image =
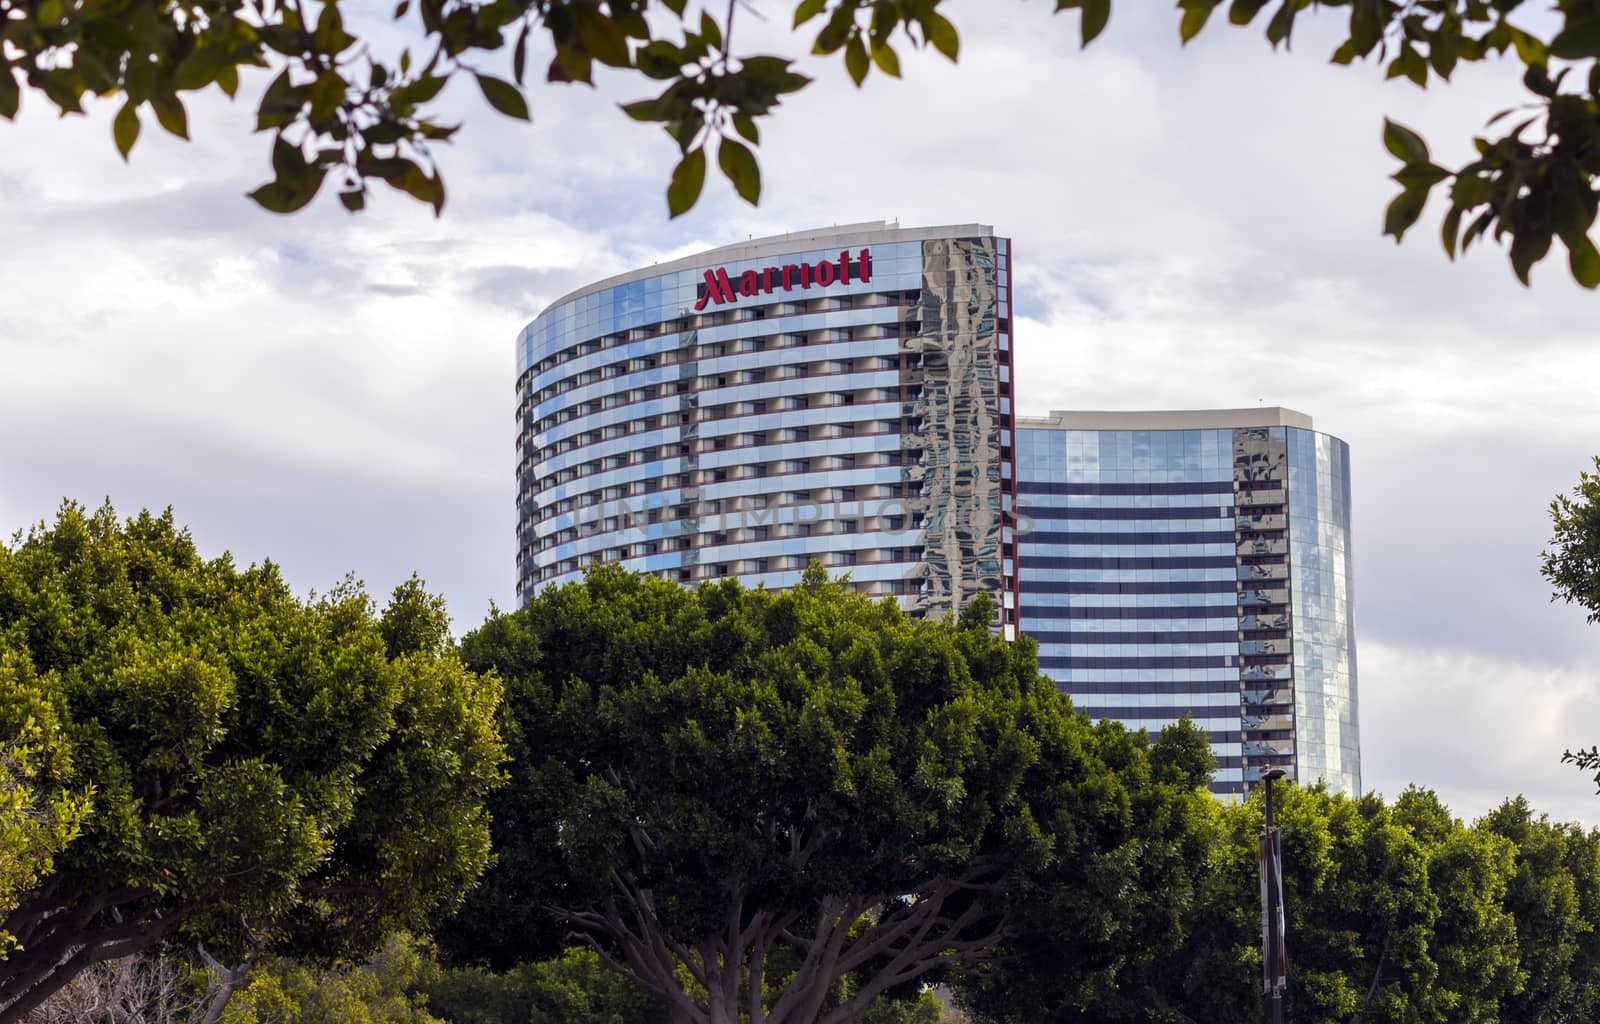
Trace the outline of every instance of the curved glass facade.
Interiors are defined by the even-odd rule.
[[[1348,446],[1336,437],[1299,429],[1289,433],[1289,519],[1291,582],[1293,600],[1296,725],[1300,778],[1324,778],[1345,792],[1361,792],[1351,538],[1351,500]]]
[[[896,597],[912,613],[952,611],[981,590],[1014,617],[1013,542],[1003,521],[1012,498],[1008,242],[983,225],[916,230],[861,225],[728,247],[590,286],[552,305],[519,335],[519,599],[605,560],[686,583],[735,575],[751,585],[791,587],[811,559],[849,573],[859,591]]]
[[[1064,413],[1018,424],[1020,630],[1040,642],[1041,668],[1091,714],[1154,730],[1186,716],[1208,733],[1219,765],[1211,787],[1218,793],[1245,793],[1269,768],[1282,767],[1301,782],[1321,779],[1347,793],[1360,793],[1354,634],[1351,597],[1348,449],[1344,442],[1311,429],[1309,418],[1284,410],[1242,410],[1237,412],[1129,414]]]

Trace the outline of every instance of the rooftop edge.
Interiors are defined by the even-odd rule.
[[[681,270],[694,269],[710,263],[754,259],[793,251],[799,243],[816,243],[817,248],[835,244],[847,247],[863,243],[920,241],[939,238],[994,236],[993,226],[976,223],[903,228],[897,222],[869,221],[785,233],[728,244],[613,276],[581,287],[546,305],[533,321],[564,304],[605,289]]]
[[[1274,406],[1266,407],[1223,409],[1138,411],[1079,411],[1053,410],[1046,416],[1019,416],[1016,421],[1017,428],[1085,429],[1091,430],[1205,429],[1278,426],[1315,430],[1311,416],[1288,408]]]

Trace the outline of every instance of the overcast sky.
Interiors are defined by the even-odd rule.
[[[1289,405],[1352,445],[1363,772],[1367,786],[1392,796],[1411,781],[1433,787],[1467,819],[1520,791],[1555,816],[1600,824],[1592,782],[1558,761],[1562,748],[1600,741],[1600,628],[1549,597],[1537,570],[1552,495],[1571,488],[1600,446],[1599,298],[1572,286],[1561,259],[1550,259],[1523,290],[1494,248],[1450,265],[1437,244],[1436,207],[1401,248],[1379,235],[1393,164],[1379,142],[1385,113],[1424,132],[1441,158],[1457,160],[1488,115],[1522,98],[1514,67],[1463,67],[1453,85],[1424,93],[1371,67],[1329,67],[1331,13],[1306,22],[1292,54],[1220,23],[1182,50],[1168,4],[1120,4],[1108,35],[1080,53],[1075,16],[1051,17],[1048,5],[956,0],[950,13],[963,33],[961,66],[905,54],[905,82],[874,77],[859,94],[832,63],[763,130],[764,203],[752,209],[715,181],[694,214],[669,222],[662,194],[677,151],[657,130],[632,124],[613,105],[646,94],[632,79],[534,90],[532,127],[489,112],[466,80],[446,91],[446,108],[468,122],[442,160],[451,197],[442,220],[414,202],[380,194],[362,217],[344,215],[331,191],[290,219],[260,212],[242,196],[265,179],[270,138],[249,133],[264,74],[248,80],[240,102],[193,101],[188,145],[147,129],[127,167],[111,146],[109,109],[59,122],[30,94],[21,122],[0,127],[0,533],[50,517],[63,496],[133,511],[172,505],[206,553],[279,561],[298,590],[324,589],[352,571],[380,596],[415,570],[448,598],[460,633],[514,600],[514,337],[519,328],[564,291],[603,276],[753,235],[880,218],[915,226],[979,221],[1014,239],[1020,411]],[[769,25],[742,15],[739,36],[791,54],[806,48],[783,37],[793,3],[762,2]],[[403,35],[378,20],[361,26],[391,45]]]

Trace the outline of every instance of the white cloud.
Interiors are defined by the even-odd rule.
[[[1369,643],[1361,651],[1361,719],[1364,785],[1391,798],[1413,781],[1432,787],[1455,813],[1469,821],[1493,809],[1503,799],[1521,794],[1556,820],[1579,820],[1590,826],[1600,824],[1600,796],[1591,777],[1560,761],[1562,751],[1600,743],[1600,704],[1592,698],[1600,683],[1600,669],[1593,660],[1580,666],[1540,667],[1512,659],[1482,657],[1462,650],[1416,649]]]

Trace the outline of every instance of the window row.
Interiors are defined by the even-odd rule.
[[[877,564],[904,563],[913,564],[920,560],[920,552],[907,548],[886,548],[860,551],[774,555],[757,558],[723,560],[654,571],[663,578],[680,582],[687,582],[758,573],[802,571],[815,560],[829,568],[847,568]],[[538,575],[541,583],[571,573],[581,572],[595,565],[643,556],[617,553],[622,549],[612,550],[565,559],[542,568]],[[906,588],[869,591],[880,593],[919,593],[921,586],[917,581],[862,581],[868,585],[900,585]]]
[[[881,532],[900,533],[919,528],[903,516],[828,519],[811,522],[779,522],[744,526],[658,538],[614,549],[630,553],[619,557],[629,557],[733,544],[818,536],[831,536]],[[540,539],[537,548],[541,551],[585,538],[634,528],[634,524],[625,524],[623,516],[614,516],[554,532]]]
[[[625,389],[619,388],[615,394],[616,404],[670,395],[684,394],[736,386],[850,373],[922,368],[919,356],[878,356],[791,362],[768,366],[724,370],[691,378],[683,378],[657,386],[653,383]],[[521,412],[526,413],[533,407],[574,389],[673,363],[698,358],[710,358],[710,354],[686,358],[677,351],[639,357],[602,368],[585,371],[551,384],[526,399]],[[861,337],[862,328],[841,328],[826,333],[842,335],[838,337],[813,338],[805,342],[789,341],[789,345],[851,340]],[[741,351],[761,351],[770,343],[803,335],[785,335],[775,339],[748,339],[739,343]],[[716,343],[699,349],[719,350],[731,343]]]
[[[635,418],[629,422],[629,433],[666,427],[712,421],[738,416],[854,405],[858,403],[910,400],[915,397],[919,387],[878,387],[829,391],[716,404]],[[534,434],[542,433],[562,424],[634,403],[635,400],[614,395],[601,399],[592,399],[548,415],[528,428]],[[680,382],[659,385],[656,389],[663,397],[670,394],[672,389],[688,383]]]
[[[898,451],[837,454],[807,458],[748,463],[709,469],[700,469],[635,480],[591,492],[597,501],[659,491],[733,481],[800,474],[903,466],[906,462],[905,454]],[[557,471],[534,482],[533,489],[539,492],[595,474],[626,468],[628,464],[624,457],[616,456]]]
[[[743,306],[726,310],[711,310],[695,315],[644,325],[578,343],[546,357],[530,369],[533,374],[542,373],[570,360],[621,345],[662,336],[743,321],[762,320],[772,317],[852,309],[915,306],[920,300],[920,291],[855,294],[835,294],[816,299]]]
[[[916,428],[913,420],[880,420],[871,419],[851,422],[814,424],[683,440],[672,444],[646,445],[608,456],[610,468],[642,464],[661,459],[683,457],[771,444],[798,443],[909,432]],[[519,475],[528,471],[535,461],[620,439],[633,432],[631,423],[609,426],[568,437],[546,447],[519,466]]]

